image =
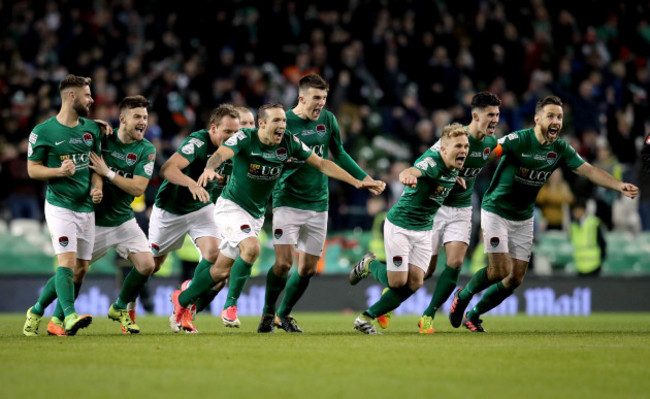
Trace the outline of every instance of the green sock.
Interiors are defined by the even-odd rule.
[[[113,305],[117,309],[126,309],[128,303],[135,299],[147,281],[149,277],[148,275],[142,275],[134,266],[132,268],[124,280],[121,291]]]
[[[500,304],[504,300],[514,292],[514,289],[506,288],[500,280],[499,282],[488,287],[480,301],[466,314],[468,318],[472,319],[487,312]]]
[[[470,299],[473,295],[483,290],[488,287],[492,284],[488,278],[487,273],[488,267],[484,267],[476,272],[469,281],[459,294],[459,298],[462,300],[466,300]]]
[[[208,292],[217,282],[213,280],[210,274],[210,268],[205,268],[194,276],[190,285],[187,289],[180,294],[179,299],[180,306],[187,307],[196,302],[197,299],[204,293]]]
[[[63,309],[61,305],[61,301],[57,301],[57,304],[54,311],[53,316],[54,317],[58,318],[60,320],[64,320],[65,316]],[[80,291],[81,283],[74,283],[74,297],[76,301]]]
[[[285,288],[285,294],[277,313],[280,316],[288,316],[291,312],[293,307],[302,296],[309,284],[310,277],[301,277],[297,271],[289,278]]]
[[[55,283],[58,301],[65,316],[75,313],[74,300],[74,295],[73,270],[69,268],[59,266],[57,269],[55,277],[56,277]]]
[[[265,314],[275,314],[275,306],[278,298],[280,294],[284,288],[287,281],[287,276],[277,276],[273,270],[273,267],[268,271],[266,280],[265,301],[263,312]]]
[[[375,318],[396,309],[400,304],[411,296],[415,291],[411,290],[407,285],[405,285],[396,289],[391,288],[382,295],[378,301],[365,311],[370,317]]]
[[[52,276],[47,282],[40,295],[35,305],[33,306],[32,311],[34,313],[41,316],[44,314],[44,310],[57,298],[56,289],[56,277]]]
[[[197,276],[200,272],[207,268],[209,268],[211,267],[213,263],[208,261],[205,259],[201,259],[195,268],[193,276],[193,278]]]
[[[435,314],[437,310],[449,297],[453,292],[457,284],[460,272],[460,269],[455,269],[445,264],[445,267],[438,279],[436,285],[431,301],[427,309],[423,312],[423,316],[429,316],[435,319]]]
[[[370,272],[376,280],[386,287],[389,286],[387,274],[387,268],[385,264],[376,260],[370,261],[369,268]]]
[[[250,277],[252,269],[252,263],[245,262],[240,256],[234,263],[230,274],[228,292],[226,300],[224,305],[224,309],[228,308],[228,307],[237,305],[237,301],[241,294],[245,285]]]
[[[203,294],[197,299],[196,304],[197,308],[196,309],[197,313],[200,312],[210,305],[210,304],[218,294],[220,291],[220,289],[215,291],[214,289],[210,289],[209,291]]]

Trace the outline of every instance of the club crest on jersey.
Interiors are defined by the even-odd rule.
[[[251,229],[250,225],[241,225],[240,228],[242,232],[246,233],[250,233]]]
[[[277,239],[281,238],[283,234],[283,230],[281,229],[275,229],[274,232],[274,237]]]
[[[58,241],[59,241],[59,244],[63,247],[67,247],[68,243],[69,245],[69,240],[67,236],[61,236]]]
[[[158,253],[160,249],[158,245],[154,243],[151,243],[151,247],[153,254],[157,254]]]
[[[137,155],[133,153],[128,153],[126,156],[126,161],[127,165],[131,166],[135,164],[137,160]]]
[[[491,151],[490,148],[485,148],[482,155],[484,160],[487,160],[489,156]]]
[[[490,239],[490,243],[491,247],[495,248],[499,245],[500,241],[501,240],[497,237],[491,237]]]
[[[394,256],[393,259],[393,264],[398,267],[402,265],[403,262],[403,258],[400,256]]]
[[[90,133],[86,133],[83,135],[83,139],[84,141],[87,146],[91,146],[93,143],[93,137]]]
[[[646,145],[650,145],[650,135],[648,135],[645,140]],[[30,139],[31,141],[31,137],[30,135]]]
[[[287,159],[287,152],[286,148],[279,148],[277,149],[276,150],[276,154],[277,158],[281,161],[283,161]]]
[[[557,159],[557,153],[553,152],[548,152],[546,156],[546,160],[551,166]]]
[[[316,130],[319,136],[324,136],[326,133],[326,126],[321,124],[316,126]]]

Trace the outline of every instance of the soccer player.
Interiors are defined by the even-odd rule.
[[[488,160],[489,156],[497,145],[497,140],[494,136],[496,127],[499,121],[501,100],[495,95],[488,92],[480,92],[473,97],[471,103],[471,110],[472,120],[467,127],[469,143],[469,151],[463,167],[459,170],[459,176],[465,180],[466,188],[456,185],[447,197],[435,216],[432,233],[432,249],[433,253],[425,279],[431,276],[435,270],[440,247],[444,245],[446,253],[446,265],[437,280],[436,286],[430,304],[419,319],[420,333],[434,333],[433,322],[437,310],[453,292],[456,286],[465,255],[470,241],[472,213],[472,193],[475,180]],[[431,149],[438,152],[440,148],[440,140]]]
[[[473,332],[485,332],[480,315],[497,306],[522,283],[530,258],[533,239],[533,211],[537,194],[554,170],[564,165],[598,185],[617,191],[630,198],[636,198],[639,189],[632,184],[621,182],[608,173],[585,162],[567,142],[559,138],[563,120],[563,104],[560,98],[549,95],[539,100],[536,105],[533,128],[517,131],[501,138],[495,152],[501,159],[488,190],[483,199],[481,218],[485,248],[488,255],[488,266],[476,272],[465,287],[456,291],[449,316],[452,326],[458,328],[461,324]],[[480,301],[465,315],[465,310],[473,295],[486,289]]]
[[[93,103],[90,87],[91,78],[69,75],[60,82],[59,87],[62,103],[58,114],[35,127],[29,138],[27,171],[31,179],[47,181],[45,214],[58,264],[55,276],[48,281],[36,304],[28,309],[23,334],[27,336],[36,336],[45,308],[42,304],[49,303],[58,298],[65,316],[62,324],[66,334],[72,336],[80,329],[89,326],[93,320],[91,315],[78,315],[75,310],[74,301],[91,259],[95,230],[94,204],[102,200],[102,178],[89,170],[89,154],[100,152],[100,123],[86,119]]]
[[[134,213],[130,205],[135,197],[143,194],[152,176],[155,159],[155,147],[144,136],[148,119],[147,107],[151,104],[144,96],[132,96],[124,99],[120,104],[120,125],[112,135],[104,136],[102,140],[102,152],[106,158],[91,153],[89,167],[104,179],[102,205],[95,208],[95,236],[90,265],[105,256],[110,248],[114,248],[119,255],[133,263],[134,267],[126,277],[117,300],[109,309],[108,318],[121,322],[121,329],[126,334],[139,333],[140,329],[135,323],[135,317],[127,313],[126,304],[135,299],[154,270],[154,264],[147,238],[136,222]],[[54,314],[47,327],[48,334],[60,336],[66,335],[63,327],[61,306],[57,304]],[[50,303],[42,303],[46,306]]]
[[[151,103],[144,97],[139,95],[125,98],[120,105],[120,125],[113,135],[106,137],[102,147],[103,158],[91,154],[91,167],[96,173],[105,178],[103,205],[96,208],[96,234],[91,264],[106,255],[110,248],[114,248],[119,255],[131,261],[134,266],[125,278],[117,299],[110,307],[108,313],[109,319],[120,322],[122,330],[125,334],[139,333],[140,329],[135,323],[134,315],[127,312],[127,304],[135,300],[149,278],[156,271],[148,239],[137,223],[131,204],[134,198],[143,194],[152,176],[155,162],[156,152],[155,147],[144,136],[148,123],[148,107]]]
[[[315,274],[327,234],[327,216],[329,194],[327,177],[311,166],[305,165],[303,161],[295,160],[284,170],[273,192],[273,233],[276,258],[275,263],[267,274],[264,314],[276,314],[276,302],[283,289],[285,294],[277,312],[276,325],[288,332],[302,332],[294,318],[290,316],[291,310],[306,290],[311,277]],[[327,158],[330,150],[337,164],[358,180],[373,181],[346,152],[342,145],[338,123],[332,113],[324,109],[329,89],[327,82],[318,74],[309,74],[300,79],[298,103],[294,108],[286,112],[287,129],[321,157]],[[239,290],[230,290],[222,315],[222,320],[226,326],[239,326],[237,315],[236,301],[250,273],[250,268],[244,271],[232,268],[229,284]],[[287,276],[292,266],[296,245],[298,246],[298,269],[287,282]],[[384,186],[372,192],[380,194]],[[239,277],[241,272],[245,273],[245,279]]]
[[[224,183],[226,176],[203,186],[195,181],[201,174],[209,157],[239,129],[239,114],[233,106],[226,104],[214,109],[210,116],[208,129],[194,132],[185,139],[175,153],[162,166],[160,173],[164,180],[158,191],[150,220],[149,235],[156,270],[158,270],[170,252],[181,247],[186,234],[190,235],[202,256],[195,269],[195,275],[204,270],[208,270],[216,260],[219,252],[221,234],[215,221],[214,205],[210,197],[216,193],[211,186]],[[204,308],[214,297],[221,287],[204,291],[204,296],[195,298],[197,302],[192,314],[199,308]],[[192,333],[197,331],[190,316],[183,327],[184,331]],[[170,328],[175,332],[180,331],[179,323],[170,317]]]
[[[353,286],[370,273],[388,289],[377,302],[357,317],[354,323],[354,329],[366,334],[380,334],[371,323],[374,319],[395,309],[421,287],[432,255],[432,229],[434,216],[456,183],[459,171],[468,155],[469,145],[467,128],[458,123],[445,126],[441,135],[439,151],[428,150],[416,160],[414,166],[402,171],[399,176],[400,182],[407,186],[399,200],[388,212],[384,226],[384,240],[386,251],[387,266],[376,260],[374,254],[368,252],[351,271],[349,277]],[[464,180],[460,179],[459,183],[464,186]]]
[[[184,291],[178,290],[173,293],[172,300],[174,311],[171,317],[183,328],[191,316],[188,307],[201,295],[219,282],[227,278],[233,265],[239,263],[249,270],[261,251],[257,236],[263,224],[266,205],[279,178],[286,164],[295,160],[303,161],[327,175],[346,182],[358,188],[378,188],[385,183],[378,181],[359,181],[332,162],[321,158],[296,137],[286,131],[286,116],[282,104],[273,103],[261,106],[258,112],[259,129],[242,129],[224,143],[210,159],[197,183],[204,185],[220,175],[215,171],[227,159],[233,159],[233,171],[230,180],[218,200],[216,217],[222,226],[223,234],[218,259],[212,267],[195,274],[191,285]],[[257,332],[273,332],[274,314],[264,314]]]

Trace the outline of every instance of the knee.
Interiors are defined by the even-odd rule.
[[[137,265],[136,264],[136,268],[140,274],[147,276],[154,274],[157,270],[161,269],[159,264],[157,268],[153,259],[152,260],[141,263]]]
[[[206,252],[201,254],[205,260],[209,262],[214,264],[216,261],[219,254],[219,248],[217,247],[211,247],[204,251]]]
[[[413,281],[409,281],[408,285],[409,287],[412,291],[416,291],[420,288],[421,288],[423,284],[423,280],[417,280]]]
[[[389,278],[389,288],[393,289],[397,289],[402,287],[406,285],[407,284],[407,280],[405,279],[396,279],[392,281]]]
[[[463,262],[463,258],[457,259],[452,258],[447,260],[447,266],[448,266],[459,271],[462,266]]]
[[[73,274],[73,280],[75,283],[79,283],[83,282],[84,279],[86,274],[87,274],[87,270],[84,268],[79,268],[75,270]]]
[[[241,255],[240,253],[241,258],[250,263],[256,260],[259,255],[261,250],[259,243],[260,242],[254,241],[241,246],[240,251],[241,249]]]
[[[512,289],[514,289],[521,285],[523,281],[523,275],[521,275],[509,274],[504,280],[504,285]]]
[[[292,266],[292,262],[286,259],[276,259],[275,265],[274,266],[274,270],[276,273],[276,275],[282,275],[282,276],[287,274]]]
[[[215,287],[219,284],[221,283],[225,283],[225,279],[229,277],[230,273],[230,269],[228,269],[218,268],[213,265],[210,270],[210,275],[212,279],[216,282]]]
[[[305,268],[301,270],[299,270],[299,275],[304,278],[310,278],[316,274],[316,269],[312,268]]]

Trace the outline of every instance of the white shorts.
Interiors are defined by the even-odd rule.
[[[214,204],[210,204],[198,210],[184,215],[173,214],[156,206],[153,207],[149,227],[149,239],[154,257],[160,257],[165,255],[174,250],[181,248],[183,244],[185,235],[189,234],[191,239],[195,242],[199,237],[211,237],[220,238],[214,217]]]
[[[278,245],[289,244],[297,246],[298,251],[317,256],[321,256],[323,248],[326,238],[328,213],[325,211],[318,211],[306,210],[282,206],[273,209],[273,244]]]
[[[384,240],[386,255],[387,270],[395,272],[404,272],[408,271],[409,264],[416,266],[426,272],[428,268],[431,256],[431,230],[419,231],[409,230],[396,226],[386,219],[384,226]]]
[[[134,217],[120,225],[111,227],[99,226],[95,226],[95,238],[92,257],[91,264],[105,256],[108,252],[110,248],[114,248],[115,250],[122,258],[127,259],[130,254],[137,253],[149,253],[151,249],[147,238]]]
[[[45,217],[51,236],[55,254],[75,252],[77,259],[86,260],[90,260],[92,255],[95,232],[95,216],[94,212],[77,212],[50,204],[49,202],[45,201]]]
[[[471,232],[472,207],[461,207],[463,208],[445,206],[441,206],[435,215],[432,232],[432,255],[438,255],[440,247],[449,242],[463,242],[469,245]]]
[[[219,197],[216,204],[215,214],[215,218],[218,222],[222,230],[220,253],[231,259],[237,259],[240,254],[239,243],[249,237],[257,237],[264,223],[264,216],[258,219],[256,219],[249,213],[233,201]]]
[[[521,221],[512,221],[495,214],[482,209],[481,216],[481,223],[483,230],[484,245],[486,253],[509,253],[511,258],[524,261],[529,263],[532,249],[534,220],[534,217]]]

